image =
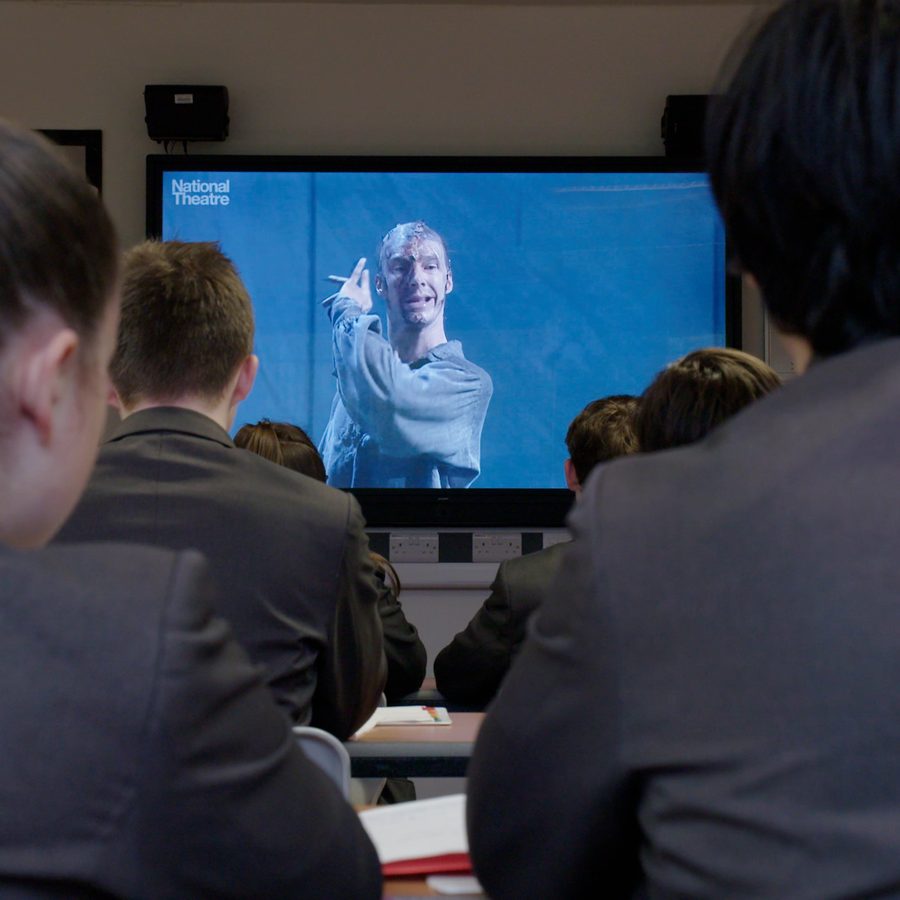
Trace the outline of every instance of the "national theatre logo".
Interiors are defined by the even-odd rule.
[[[181,179],[173,178],[171,184],[171,190],[175,206],[228,206],[230,202],[230,177],[221,181],[204,181],[197,178],[191,179]]]

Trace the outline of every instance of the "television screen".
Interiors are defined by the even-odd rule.
[[[556,511],[567,506],[563,468],[566,426],[589,401],[607,394],[640,393],[659,369],[692,348],[739,343],[735,289],[726,276],[724,235],[705,176],[698,168],[657,158],[373,158],[237,157],[148,156],[148,233],[165,239],[217,241],[236,264],[254,301],[260,370],[253,392],[240,407],[236,426],[264,418],[298,424],[321,446],[333,485],[351,488],[362,498],[368,519],[392,518],[371,507],[373,499],[404,503],[415,496],[461,504],[459,515],[435,514],[438,521],[477,526],[499,498],[527,505],[543,497]]]

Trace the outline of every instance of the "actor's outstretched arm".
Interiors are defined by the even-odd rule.
[[[480,454],[480,435],[493,388],[488,374],[459,353],[435,353],[436,358],[421,366],[404,364],[381,333],[381,322],[377,316],[364,314],[354,301],[346,297],[337,297],[329,306],[333,327],[333,354],[339,394],[350,416],[367,433],[376,435],[382,452],[397,457],[426,455],[438,461],[464,468],[472,466]]]

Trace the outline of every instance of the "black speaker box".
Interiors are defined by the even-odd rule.
[[[667,157],[683,159],[700,160],[704,155],[704,129],[708,95],[669,95],[666,99],[666,103],[661,122],[661,133]]]
[[[229,126],[227,88],[223,86],[201,85],[146,85],[144,91],[147,130],[150,138],[157,141],[222,141],[227,138]]]

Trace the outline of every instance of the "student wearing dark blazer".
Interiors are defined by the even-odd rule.
[[[369,717],[381,696],[385,675],[377,586],[359,506],[351,496],[237,448],[228,433],[239,403],[251,390],[259,362],[253,354],[253,317],[250,299],[232,264],[213,243],[146,242],[126,254],[118,345],[109,370],[123,419],[100,448],[98,462],[81,502],[59,535],[58,541],[131,541],[178,549],[195,548],[205,555],[220,586],[218,607],[262,672],[278,703],[296,724],[315,724],[345,739]]]
[[[198,554],[112,544],[44,548],[75,504],[91,469],[105,417],[108,363],[116,342],[118,310],[118,252],[112,224],[92,188],[62,162],[49,144],[25,130],[0,122],[0,450],[0,789],[0,894],[4,897],[233,897],[380,897],[381,881],[377,857],[357,818],[330,780],[297,749],[287,722],[225,622],[216,616],[209,570]]]
[[[492,700],[525,638],[527,622],[545,597],[562,555],[564,544],[557,544],[500,564],[489,596],[466,627],[439,653],[434,662],[436,687],[447,700],[454,703],[483,707]],[[572,421],[565,436],[569,456],[564,465],[567,485],[577,496],[590,471],[598,464],[635,451],[637,447],[633,421],[638,399],[627,395],[616,395],[592,401]]]
[[[592,896],[842,898],[900,895],[900,531],[900,103],[900,6],[895,2],[791,0],[770,13],[710,111],[707,160],[715,194],[737,260],[758,281],[770,313],[810,363],[806,372],[721,425],[698,443],[621,460],[591,477],[571,518],[574,539],[554,586],[556,602],[541,607],[522,654],[483,724],[469,770],[469,836],[475,869],[491,898]]]
[[[408,621],[399,600],[400,578],[389,560],[370,550],[370,557],[374,565],[378,591],[377,607],[382,627],[387,670],[384,693],[389,704],[419,689],[425,676],[427,660],[426,650],[414,625]],[[264,419],[256,423],[243,425],[237,432],[234,439],[236,445],[272,462],[309,476],[323,483],[327,480],[324,463],[315,445],[303,429],[293,424]]]

